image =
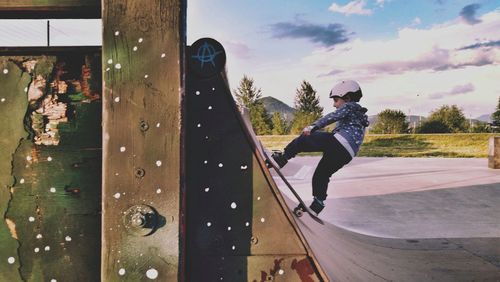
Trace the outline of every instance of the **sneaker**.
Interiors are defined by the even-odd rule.
[[[271,156],[273,159],[278,165],[281,168],[285,166],[287,164],[288,160],[284,154],[284,153],[277,151],[275,152],[273,152],[273,154]]]
[[[314,198],[314,199],[311,205],[310,204],[310,209],[316,213],[317,214],[318,214],[324,209],[325,205],[323,202],[315,197]]]

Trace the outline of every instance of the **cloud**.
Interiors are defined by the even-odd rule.
[[[239,58],[244,59],[250,59],[251,57],[251,49],[245,44],[241,42],[233,41],[223,41],[224,45],[228,52],[234,55]]]
[[[324,46],[329,47],[349,41],[348,35],[350,35],[345,29],[343,25],[335,23],[325,26],[306,23],[296,23],[282,22],[271,25],[272,37],[275,38],[304,38],[316,43],[320,43]]]
[[[478,43],[474,44],[459,48],[458,50],[476,49],[478,48],[487,47],[500,47],[500,40],[496,41],[491,41]]]
[[[473,25],[481,22],[482,21],[476,18],[476,14],[477,10],[482,6],[478,4],[471,4],[462,8],[462,10],[460,12],[460,17],[467,23],[471,25]]]
[[[500,23],[500,11],[495,11],[482,16],[479,24],[471,25],[455,20],[425,29],[411,28],[404,28],[400,30],[397,38],[386,40],[377,40],[365,41],[361,39],[352,39],[337,48],[330,50],[317,50],[309,56],[304,59],[317,73],[316,77],[324,77],[329,75],[338,77],[339,73],[331,71],[343,70],[342,76],[360,76],[377,79],[385,75],[401,75],[405,73],[420,72],[434,73],[500,64],[500,48],[478,48],[483,47],[492,47],[500,45],[498,41],[490,41],[477,44],[478,36],[485,38],[493,38],[498,37],[498,27]]]
[[[412,23],[412,26],[420,25],[421,23],[421,19],[419,17],[415,17]]]
[[[430,95],[429,96],[430,99],[440,99],[444,98],[448,96],[453,96],[457,95],[464,94],[474,91],[475,89],[474,85],[471,83],[467,83],[469,84],[454,86],[450,91],[442,92],[437,92]]]
[[[333,12],[336,12],[347,15],[355,14],[360,15],[369,15],[373,12],[369,9],[365,9],[364,7],[366,3],[362,0],[355,0],[350,2],[343,6],[337,5],[339,4],[334,3],[327,9]]]
[[[384,5],[386,0],[376,0],[376,4],[380,6],[380,7],[384,7],[382,6]]]

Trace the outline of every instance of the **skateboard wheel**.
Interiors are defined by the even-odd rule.
[[[298,217],[304,216],[303,215],[303,210],[300,208],[298,207],[294,209],[294,214]]]

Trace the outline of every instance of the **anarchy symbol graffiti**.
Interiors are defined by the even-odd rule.
[[[215,60],[216,56],[224,52],[222,51],[216,51],[214,47],[210,44],[207,43],[209,42],[205,42],[202,46],[198,48],[197,54],[192,56],[194,58],[200,61],[201,65],[201,68],[203,68],[205,63],[211,63],[215,68]]]

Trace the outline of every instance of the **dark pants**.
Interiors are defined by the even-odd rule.
[[[352,160],[352,158],[348,152],[338,140],[334,137],[332,133],[322,132],[317,131],[308,136],[301,135],[290,142],[284,150],[285,156],[290,159],[300,152],[323,152],[323,156],[317,166],[312,179],[313,196],[323,201],[327,199],[327,190],[330,177],[337,171]]]

